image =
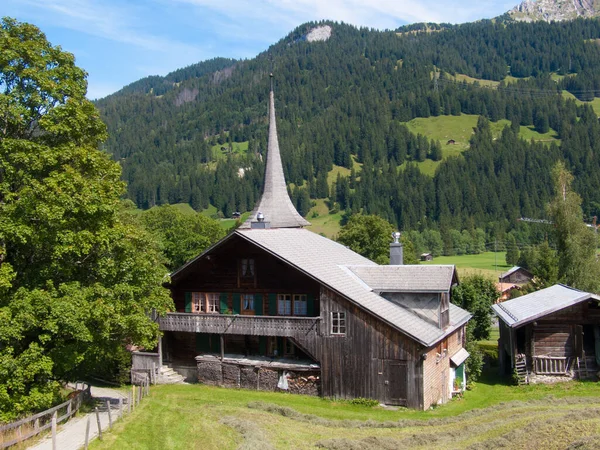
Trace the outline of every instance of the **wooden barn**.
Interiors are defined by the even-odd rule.
[[[515,266],[499,276],[499,283],[508,284],[514,284],[520,286],[529,283],[533,279],[533,275],[527,270],[519,266]]]
[[[548,288],[517,298],[493,305],[493,310],[500,320],[499,358],[501,369],[505,374],[511,374],[515,368],[521,373],[522,378],[533,375],[559,375],[570,376],[577,375],[586,376],[597,371],[597,364],[600,357],[600,297],[563,285],[558,284]]]
[[[263,194],[255,210],[242,226],[172,274],[169,285],[177,310],[158,319],[163,335],[155,361],[147,364],[162,366],[166,363],[186,377],[210,384],[268,390],[281,390],[339,398],[363,397],[376,399],[383,403],[422,409],[447,401],[455,391],[463,389],[466,379],[464,364],[468,354],[464,348],[465,328],[471,314],[450,303],[451,287],[458,282],[454,266],[402,266],[402,245],[397,242],[389,244],[394,265],[380,266],[338,243],[302,228],[309,224],[295,209],[287,193],[277,139],[273,93],[271,89],[268,151]]]

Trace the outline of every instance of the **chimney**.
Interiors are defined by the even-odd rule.
[[[257,221],[252,221],[251,224],[251,229],[269,229],[270,227],[270,222],[265,222],[265,218],[262,212],[259,211],[256,216]]]
[[[392,237],[394,240],[390,245],[390,265],[403,265],[403,247],[401,242],[399,242],[400,237],[401,233],[397,231],[392,233]]]

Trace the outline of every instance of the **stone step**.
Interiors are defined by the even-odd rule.
[[[178,373],[170,367],[166,366],[162,366],[159,371],[157,379],[157,384],[180,384],[184,383],[185,377]]]

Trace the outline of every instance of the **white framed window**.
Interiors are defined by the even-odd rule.
[[[307,294],[294,294],[293,298],[293,302],[294,316],[307,316]]]
[[[277,301],[278,307],[278,315],[284,315],[288,316],[292,315],[292,294],[278,294]]]
[[[336,335],[346,335],[346,312],[331,312],[331,334]]]
[[[220,304],[219,299],[219,294],[217,293],[210,293],[208,294],[207,295],[207,312],[212,313],[218,313]]]
[[[242,297],[242,309],[245,311],[254,311],[254,294],[243,294]]]
[[[197,313],[205,312],[205,304],[204,297],[203,293],[197,292],[193,292],[192,295],[192,312]]]

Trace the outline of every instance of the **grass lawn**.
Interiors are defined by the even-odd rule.
[[[460,276],[465,276],[475,274],[480,274],[492,278],[497,281],[498,275],[508,270],[511,266],[506,265],[505,260],[505,252],[486,252],[476,255],[442,256],[435,257],[433,261],[425,262],[421,262],[421,264],[452,264],[456,266]]]
[[[218,144],[211,147],[214,158],[225,158],[229,152],[229,144],[227,143],[222,145]],[[239,143],[237,142],[232,142],[232,149],[231,153],[235,154],[239,154],[246,155],[248,148],[248,141]]]
[[[501,447],[514,448],[565,448],[574,441],[597,439],[600,428],[600,409],[597,403],[599,388],[595,382],[575,382],[552,385],[511,386],[489,372],[462,398],[455,399],[448,404],[428,411],[398,410],[353,405],[348,403],[304,396],[193,385],[156,386],[151,389],[151,393],[133,413],[117,423],[112,432],[105,433],[103,442],[93,441],[91,449],[235,449],[300,449],[323,448],[329,449],[464,448],[484,449]]]
[[[342,217],[343,211],[330,215],[328,207],[324,199],[317,199],[314,206],[310,210],[306,218],[312,225],[306,228],[311,231],[319,234],[321,233],[330,238],[334,238],[338,234],[341,227],[340,222]],[[316,212],[317,216],[313,217]]]

